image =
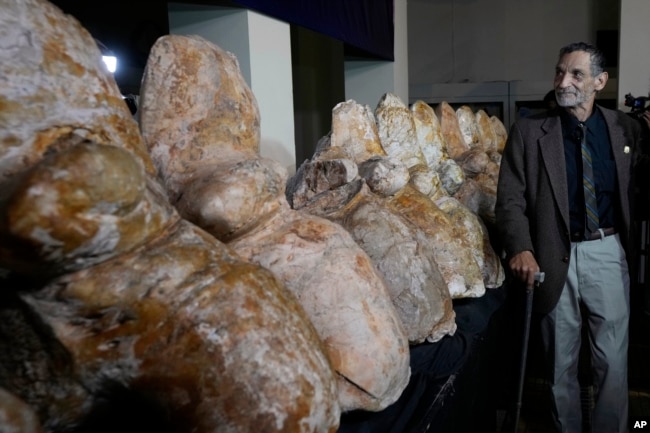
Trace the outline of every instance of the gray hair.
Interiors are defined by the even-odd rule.
[[[603,72],[606,64],[606,60],[603,52],[594,45],[584,42],[575,42],[561,48],[559,54],[560,59],[564,55],[572,52],[579,51],[587,52],[590,56],[590,67],[592,76],[597,76]]]

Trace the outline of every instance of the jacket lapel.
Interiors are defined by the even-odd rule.
[[[553,193],[554,198],[556,202],[567,231],[569,230],[569,214],[568,189],[564,151],[564,147],[561,128],[561,124],[559,116],[553,116],[545,119],[541,126],[542,135],[539,139],[539,150]]]

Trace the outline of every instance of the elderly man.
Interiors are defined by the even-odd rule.
[[[535,294],[535,311],[542,315],[540,326],[547,362],[552,400],[552,416],[558,432],[582,432],[582,413],[578,369],[582,322],[588,327],[595,395],[592,423],[599,432],[626,432],[628,407],[627,362],[630,276],[628,260],[632,258],[633,179],[644,137],[640,123],[622,112],[595,105],[595,97],[606,85],[608,78],[602,53],[594,46],[580,41],[561,48],[555,72],[554,87],[558,108],[550,112],[520,120],[512,126],[503,156],[497,194],[496,217],[509,268],[515,278],[526,285],[533,286],[535,272],[542,270],[546,273],[545,283]]]

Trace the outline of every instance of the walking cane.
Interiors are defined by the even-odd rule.
[[[532,312],[533,298],[534,290],[539,288],[540,284],[544,281],[545,276],[545,272],[536,272],[534,278],[534,285],[526,288],[526,300],[523,335],[522,342],[522,349],[520,363],[516,409],[513,428],[513,432],[516,433],[517,431],[522,403],[524,381],[525,377],[526,364]]]

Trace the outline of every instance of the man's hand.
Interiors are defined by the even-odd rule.
[[[535,273],[539,272],[540,270],[539,266],[534,256],[531,251],[523,251],[511,257],[508,262],[510,268],[516,278],[526,284],[526,287],[532,287],[534,284]]]

